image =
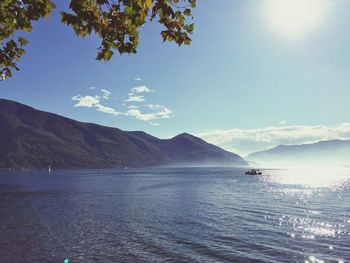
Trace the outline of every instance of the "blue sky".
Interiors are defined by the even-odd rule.
[[[149,23],[141,30],[140,43],[137,55],[115,55],[108,64],[94,60],[99,43],[96,37],[77,38],[71,29],[60,22],[57,8],[48,21],[39,21],[32,32],[25,35],[29,41],[27,52],[20,65],[21,70],[5,81],[0,82],[0,97],[15,100],[42,110],[52,112],[85,122],[92,122],[128,130],[143,130],[158,137],[167,138],[182,132],[193,133],[219,145],[242,154],[283,143],[301,143],[334,138],[350,138],[349,114],[350,52],[349,14],[350,2],[341,0],[317,0],[325,3],[320,24],[298,36],[291,36],[291,32],[273,27],[269,18],[273,15],[267,11],[272,0],[233,1],[229,0],[211,1],[198,1],[198,6],[194,12],[196,26],[191,46],[179,47],[173,44],[163,44],[159,35],[161,28],[155,23]]]

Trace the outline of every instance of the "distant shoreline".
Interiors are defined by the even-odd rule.
[[[197,165],[193,164],[195,165],[165,165],[147,166],[131,167],[127,167],[127,169],[124,168],[126,167],[104,167],[96,168],[84,167],[62,168],[57,168],[51,167],[53,172],[54,171],[58,171],[77,170],[90,170],[94,171],[111,170],[123,170],[127,171],[130,169],[144,169],[165,168],[237,168],[244,169],[250,166],[246,166],[228,165],[223,164],[209,165]],[[0,168],[0,172],[5,171],[17,171],[15,172],[22,171],[48,171],[48,169],[42,168]]]

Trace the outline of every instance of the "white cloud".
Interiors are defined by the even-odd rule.
[[[95,108],[97,111],[109,114],[116,115],[120,115],[129,116],[138,120],[147,121],[152,125],[158,126],[160,124],[156,122],[153,122],[153,120],[158,120],[171,118],[172,112],[170,109],[162,105],[156,104],[138,105],[128,105],[128,103],[123,103],[122,106],[127,107],[126,112],[117,112],[114,108],[104,105],[105,100],[109,99],[111,95],[110,91],[106,89],[100,89],[101,94],[93,96],[91,95],[82,96],[78,94],[78,95],[71,97],[72,100],[78,102],[73,106],[80,107]],[[146,100],[145,96],[143,94],[147,93],[154,92],[154,91],[145,86],[138,86],[131,89],[128,94],[128,98],[124,102],[142,102]]]
[[[145,101],[145,100],[144,96],[135,96],[129,95],[129,97],[124,101],[129,102],[141,102]]]
[[[84,97],[78,94],[78,95],[72,97],[72,100],[77,101],[79,102],[75,104],[74,107],[86,107],[90,108],[99,103],[100,101],[98,96],[95,97],[87,95],[88,96],[84,96]]]
[[[93,86],[90,87],[91,90],[95,90],[97,88]]]
[[[131,109],[135,109],[139,108],[139,106],[133,105],[129,105],[128,108]]]
[[[111,92],[110,91],[105,89],[101,89],[102,95],[103,98],[107,100],[108,100],[111,94]]]
[[[343,123],[338,125],[332,126],[317,125],[313,126],[309,125],[268,127],[259,129],[241,129],[219,130],[208,131],[208,132],[197,133],[198,136],[209,142],[213,143],[226,149],[232,151],[245,155],[249,153],[277,146],[281,144],[288,145],[295,144],[312,143],[324,140],[343,139],[350,139],[350,123]]]
[[[119,115],[123,113],[118,112],[114,109],[110,107],[105,106],[100,104],[96,104],[95,106],[98,112],[99,111],[105,113],[106,113],[114,115]]]
[[[163,108],[158,108],[159,111],[155,113],[159,120],[160,119],[167,119],[171,117],[172,111],[169,109],[163,106],[161,107]]]
[[[126,112],[127,117],[128,116],[132,116],[139,120],[148,121],[152,120],[154,119],[153,115],[148,113],[149,114],[145,114],[143,113],[138,109],[131,109]]]
[[[119,115],[123,113],[118,112],[114,109],[110,107],[105,106],[101,104],[100,97],[98,96],[94,96],[94,97],[89,95],[85,96],[77,95],[70,98],[74,101],[78,101],[77,102],[74,106],[75,107],[79,107],[96,108],[96,110],[101,112],[110,114],[115,115]]]
[[[134,117],[135,118],[139,120],[145,121],[149,121],[162,119],[166,119],[171,117],[172,111],[169,109],[163,106],[156,111],[157,112],[144,113],[140,111],[142,110],[136,109],[129,109],[125,114],[125,115]]]
[[[164,107],[164,106],[157,104],[150,104],[146,105],[149,109],[154,110],[163,109]]]
[[[136,77],[135,76],[134,81],[141,81],[142,79],[138,77]]]
[[[160,126],[160,124],[155,122],[150,122],[151,125],[156,126]]]
[[[128,98],[124,101],[127,102],[141,102],[146,101],[146,99],[144,95],[139,95],[145,93],[150,93],[155,91],[149,88],[143,85],[144,86],[138,86],[131,88],[128,94]]]
[[[134,95],[132,94],[143,93],[147,93],[154,92],[154,91],[143,85],[144,86],[137,86],[131,89],[130,88],[130,93],[128,94]]]
[[[281,120],[283,121],[279,121],[281,122],[278,124],[283,125],[287,124],[287,121],[285,120]]]

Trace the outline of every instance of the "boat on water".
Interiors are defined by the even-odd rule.
[[[244,173],[247,175],[262,175],[262,172],[260,170],[256,169],[252,169],[247,171]]]

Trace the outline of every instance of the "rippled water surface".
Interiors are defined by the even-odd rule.
[[[90,171],[56,171],[50,176],[45,172],[0,172],[0,262],[63,262],[66,257],[72,262],[296,262],[350,262],[350,172],[345,169],[327,169],[265,170],[263,176],[247,176],[242,169],[228,168],[163,168],[159,169],[142,169]]]

